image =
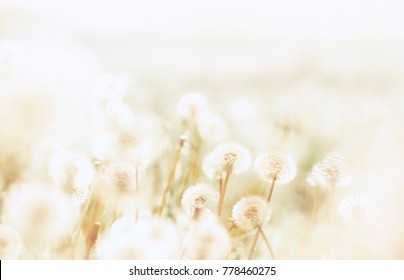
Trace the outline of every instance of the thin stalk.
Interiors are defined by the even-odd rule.
[[[335,223],[336,216],[337,200],[337,192],[335,184],[332,185],[331,204],[332,202],[331,208],[332,206],[331,213],[331,219],[330,224],[332,229],[328,237],[328,248],[332,248],[331,247],[333,243],[333,235]]]
[[[318,207],[319,193],[320,188],[318,184],[317,183],[316,188],[314,199],[312,210],[310,216],[309,223],[308,227],[307,227],[302,239],[302,242],[306,241],[306,240],[308,236],[311,232],[313,230],[316,216]]]
[[[234,222],[232,221],[231,220],[230,224],[227,229],[229,233],[230,232],[232,231],[232,230],[237,228]]]
[[[180,156],[183,145],[183,140],[180,140],[180,145],[176,152],[173,164],[170,171],[168,180],[163,193],[162,199],[159,210],[158,209],[158,214],[160,217],[162,213],[166,204],[167,200],[168,193],[169,193],[175,177],[176,170]]]
[[[270,188],[269,193],[267,197],[267,200],[266,200],[268,204],[270,203],[272,196],[276,180],[278,179],[276,177],[272,179],[272,182]]]
[[[219,194],[223,193],[222,192],[223,184],[223,179],[221,175],[220,174],[219,183]]]
[[[337,192],[336,187],[334,184],[332,187],[332,205],[331,221],[331,225],[334,226],[336,217],[337,200]]]
[[[90,215],[91,214],[91,210],[93,210],[93,212],[91,218],[90,223],[94,223],[96,218],[97,213],[99,208],[99,197],[100,195],[96,193],[95,187],[93,185],[90,191],[90,192],[90,193],[80,217],[75,229],[74,230],[71,237],[71,247],[74,248],[76,247],[79,237],[80,231],[86,231],[85,225],[85,221]]]
[[[190,130],[194,132],[190,133],[196,137],[193,137],[194,141],[194,149],[195,153],[194,154],[193,161],[190,174],[191,176],[191,181],[189,182],[193,183],[196,181],[199,176],[199,175],[201,168],[202,145],[201,137],[200,137],[198,132],[196,128],[192,128],[194,129]]]
[[[259,226],[258,224],[257,228],[258,230],[261,234],[264,240],[264,242],[265,242],[270,254],[273,260],[276,260],[276,258],[273,250],[268,239],[265,234],[260,224]]]
[[[201,214],[201,210],[200,208],[196,208],[193,213],[192,216],[192,217],[194,220],[198,220],[199,219]]]
[[[226,190],[230,176],[231,172],[231,167],[226,171],[226,175],[223,183],[222,186],[219,199],[218,206],[218,214],[219,218],[221,216],[224,200],[225,195],[226,191]]]
[[[139,184],[139,167],[136,167],[135,170],[135,184],[134,188],[135,192],[135,198],[137,199],[136,203],[135,214],[135,221],[138,221],[139,217],[139,211],[137,203],[138,205]]]
[[[95,222],[97,223],[94,223],[90,230],[88,235],[86,237],[86,250],[84,258],[86,260],[88,260],[90,256],[90,253],[96,242],[98,235],[100,227],[100,223],[99,222]]]
[[[256,246],[260,232],[257,226],[256,232],[251,245],[248,257],[248,260],[251,260],[256,247]]]

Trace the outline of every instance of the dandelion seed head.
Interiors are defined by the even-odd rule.
[[[344,162],[344,158],[337,156],[328,156],[320,162],[315,165],[314,166],[306,181],[311,185],[318,185],[321,187],[346,187],[351,183],[352,177],[350,173],[347,169]]]
[[[49,165],[49,174],[55,184],[65,192],[72,196],[75,202],[82,203],[87,199],[89,193],[89,189],[95,174],[95,170],[90,160],[81,154],[74,152],[62,152],[55,155],[52,159]]]
[[[232,217],[234,222],[237,227],[243,230],[247,231],[251,230],[255,228],[259,225],[265,225],[270,219],[271,215],[271,211],[269,207],[264,199],[258,196],[250,196],[241,198],[233,207],[232,212]]]
[[[90,147],[91,153],[93,157],[99,160],[105,161],[108,160],[113,159],[116,152],[115,151],[115,138],[114,134],[110,133],[101,133],[97,135],[96,135],[93,140]]]
[[[136,116],[135,120],[130,124],[119,128],[114,131],[115,135],[113,146],[115,149],[115,160],[121,160],[132,164],[138,167],[145,164],[158,157],[165,147],[164,136],[160,120],[156,117],[152,115],[142,115],[140,116]]]
[[[105,172],[105,179],[109,187],[110,187],[119,193],[125,193],[129,192],[134,189],[135,183],[135,169],[132,165],[122,162],[118,162],[120,163],[115,163],[108,166]]]
[[[15,67],[20,61],[23,56],[24,52],[24,48],[18,43],[13,41],[8,41],[2,40],[2,42],[0,42],[0,64],[3,68],[3,66],[8,66]]]
[[[338,207],[338,211],[343,221],[348,224],[355,225],[353,224],[359,225],[363,225],[371,223],[377,215],[377,209],[376,205],[373,200],[369,197],[365,195],[359,194],[351,194],[346,197],[339,203]]]
[[[147,253],[147,248],[137,240],[130,235],[122,235],[124,236],[106,238],[99,242],[96,247],[96,254],[98,259],[107,260],[142,260],[146,259]]]
[[[205,114],[204,114],[198,118],[197,125],[198,131],[202,139],[203,139],[210,142],[218,142],[223,140],[227,134],[227,127],[222,117],[219,116],[211,113],[207,113]]]
[[[217,179],[221,177],[225,172],[236,173],[240,173],[246,171],[250,165],[251,159],[249,152],[242,146],[238,144],[234,143],[219,144],[210,154],[208,154],[203,163],[203,170],[206,176],[211,179]]]
[[[110,235],[113,236],[118,237],[127,234],[131,233],[136,225],[136,222],[134,217],[128,216],[123,216],[116,220],[115,221],[111,226],[110,231]]]
[[[155,219],[141,220],[137,223],[135,233],[136,237],[143,242],[147,246],[148,250],[148,259],[171,259],[175,258],[179,247],[180,241],[178,232],[176,228],[172,222],[167,220],[159,219],[153,218]]]
[[[25,241],[50,244],[61,240],[69,235],[77,218],[77,214],[76,210],[65,195],[58,190],[50,187],[32,183],[24,183],[23,185],[14,187],[12,192],[6,197],[5,204],[5,222],[11,226],[21,234]]]
[[[135,120],[135,116],[132,110],[129,106],[124,103],[120,102],[117,102],[112,104],[105,109],[105,129],[107,130],[111,130],[128,125]]]
[[[261,154],[256,158],[255,165],[255,170],[259,175],[263,179],[270,182],[275,179],[277,183],[288,183],[294,179],[298,170],[294,161],[291,157],[285,155],[279,154]]]
[[[192,223],[187,234],[185,244],[185,254],[188,258],[196,260],[211,260],[220,259],[224,257],[226,253],[230,250],[231,244],[230,238],[228,233],[225,227],[220,224],[216,219],[209,219]]]
[[[211,188],[206,184],[200,183],[195,185],[188,187],[185,191],[182,198],[181,204],[183,209],[192,213],[196,210],[199,209],[207,208],[213,211],[217,205],[219,197],[219,193]]]
[[[100,247],[99,252],[99,257],[103,259],[158,259],[171,259],[175,258],[179,245],[179,235],[177,230],[173,223],[169,221],[157,218],[143,219],[136,222],[131,221],[126,218],[115,221],[113,229],[111,227],[111,234]]]
[[[182,120],[191,121],[197,120],[202,112],[206,111],[207,109],[207,103],[206,98],[202,94],[196,93],[188,93],[183,96],[178,102],[177,107],[177,113],[178,117]]]
[[[9,226],[4,224],[0,224],[0,258],[3,260],[11,260],[18,259],[23,249],[23,241],[21,237],[13,228]]]
[[[49,165],[51,160],[55,155],[60,154],[64,151],[63,147],[60,145],[48,140],[43,140],[35,144],[31,152],[31,159],[32,159],[31,163],[34,170],[39,172],[43,172],[47,174],[48,174]]]
[[[112,74],[106,74],[99,77],[95,83],[90,98],[90,106],[95,116],[104,113],[109,107],[121,102],[121,100],[127,92],[127,82],[124,77],[118,75]]]

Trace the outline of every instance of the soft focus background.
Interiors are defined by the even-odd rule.
[[[161,122],[168,142],[174,145],[178,132],[177,103],[184,94],[194,91],[205,95],[212,111],[223,119],[224,128],[213,127],[202,139],[206,142],[205,151],[209,151],[223,141],[237,141],[247,147],[253,158],[260,153],[278,151],[289,155],[297,161],[298,173],[296,182],[275,189],[273,204],[273,219],[269,229],[276,250],[286,259],[309,258],[353,258],[404,259],[404,177],[403,173],[404,159],[404,2],[399,0],[339,1],[263,1],[187,1],[139,0],[95,1],[36,1],[2,0],[0,4],[0,176],[4,197],[10,185],[28,178],[31,150],[38,141],[48,139],[86,154],[95,135],[94,120],[97,114],[92,105],[94,93],[101,87],[122,96],[124,102],[135,113],[152,115]],[[297,254],[295,248],[304,229],[304,221],[309,211],[305,179],[313,164],[332,153],[342,154],[353,177],[352,184],[340,194],[362,193],[373,199],[379,213],[370,234],[341,226],[339,241],[342,245],[324,257],[315,246]],[[251,192],[265,194],[266,188],[251,170],[235,179],[228,200],[234,202],[241,196]],[[171,151],[161,143],[159,149]],[[224,209],[229,213],[232,202]]]

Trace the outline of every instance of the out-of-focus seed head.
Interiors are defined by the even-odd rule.
[[[285,155],[279,154],[261,154],[256,158],[255,165],[255,170],[259,175],[263,179],[270,182],[275,179],[277,183],[288,183],[294,179],[298,170],[294,161],[291,157]]]
[[[102,240],[97,244],[96,251],[97,259],[106,260],[142,260],[146,259],[147,253],[146,249],[139,241],[135,239],[130,235],[125,235],[119,238],[115,237],[106,238]]]
[[[82,203],[87,199],[89,193],[89,189],[95,174],[95,170],[90,160],[78,153],[72,152],[62,152],[55,155],[52,159],[49,166],[49,174],[55,184],[65,192],[72,196],[75,202]]]
[[[22,45],[14,41],[4,40],[3,39],[1,43],[0,41],[0,70],[6,70],[6,69],[10,70],[11,69],[7,67],[15,67],[16,62],[17,63],[24,57],[25,51]]]
[[[112,133],[107,133],[103,132],[96,135],[92,141],[90,149],[91,151],[92,156],[97,159],[103,161],[114,159],[116,153],[115,140],[115,135]]]
[[[225,137],[227,133],[227,128],[225,123],[222,117],[209,112],[202,115],[198,118],[198,120],[197,124],[199,135],[200,133],[201,138],[209,142],[217,142],[222,141]]]
[[[158,157],[166,147],[166,142],[165,133],[162,127],[161,119],[153,115],[146,114],[137,116],[131,124],[119,128],[114,131],[115,137],[113,147],[115,147],[115,160],[121,160],[132,164],[138,167],[141,166],[145,167],[148,163]]]
[[[9,226],[4,224],[0,224],[0,258],[3,260],[11,260],[18,259],[23,249],[23,241],[21,237],[13,228]]]
[[[139,240],[143,240],[144,244],[147,244],[148,249],[148,259],[172,259],[177,257],[180,241],[178,232],[175,226],[171,221],[160,219],[151,219],[147,220],[145,219],[138,222],[136,226],[136,236]]]
[[[108,108],[114,104],[119,103],[123,97],[127,92],[127,82],[125,77],[113,74],[106,74],[99,77],[95,83],[89,100],[90,108],[95,116],[105,113]]]
[[[247,170],[251,163],[251,158],[249,153],[247,149],[240,145],[235,143],[228,143],[219,145],[209,154],[208,154],[203,163],[203,170],[206,176],[211,179],[217,179],[223,176],[225,172],[235,173],[239,173],[243,172]]]
[[[43,172],[47,175],[48,175],[49,165],[51,161],[52,158],[56,155],[61,154],[64,150],[62,146],[48,140],[43,140],[35,144],[31,152],[31,160],[32,158],[31,164],[33,168],[36,172]]]
[[[26,242],[30,242],[44,244],[52,244],[61,240],[69,235],[77,218],[76,208],[70,203],[69,199],[58,190],[54,188],[33,183],[24,183],[23,185],[14,187],[11,193],[6,196],[5,203],[5,222],[19,232]]]
[[[131,108],[126,104],[122,102],[115,102],[106,108],[104,118],[104,128],[108,131],[121,127],[128,125],[135,120],[135,116]]]
[[[105,171],[105,179],[108,186],[118,193],[122,194],[127,193],[133,190],[135,186],[135,169],[132,165],[122,162],[109,165]]]
[[[195,185],[188,187],[184,193],[181,201],[182,207],[185,211],[192,214],[196,211],[202,210],[206,208],[214,211],[217,206],[218,201],[219,197],[219,193],[211,188],[206,184],[200,183]]]
[[[338,207],[338,211],[343,221],[349,224],[354,225],[363,225],[370,224],[377,215],[377,209],[376,205],[372,199],[365,195],[359,194],[351,194],[346,197],[339,203]]]
[[[332,187],[346,187],[351,183],[352,179],[351,173],[347,169],[344,162],[344,158],[337,156],[328,156],[314,166],[306,181],[311,185],[318,185],[321,187],[329,188]]]
[[[127,234],[131,233],[134,229],[136,225],[136,221],[134,217],[130,216],[124,216],[114,221],[116,222],[112,224],[110,231],[110,235],[113,236],[118,237]]]
[[[194,121],[198,120],[199,116],[204,112],[207,110],[207,103],[206,98],[202,94],[196,93],[188,93],[183,96],[178,102],[177,107],[177,114],[179,118],[183,121]]]
[[[131,221],[126,218],[121,220],[116,221],[111,229],[111,234],[105,240],[101,241],[97,249],[98,258],[103,259],[114,259],[118,260],[129,259],[149,259],[153,260],[160,259],[171,259],[175,258],[178,251],[179,243],[179,235],[174,225],[170,222],[165,220],[152,218],[140,220],[137,222]]]
[[[192,223],[187,234],[185,242],[185,254],[188,258],[198,260],[211,260],[220,259],[224,257],[226,253],[230,250],[231,244],[230,238],[228,232],[225,227],[218,223],[216,219],[207,219]]]
[[[254,229],[259,225],[265,225],[270,219],[271,215],[271,211],[269,207],[264,199],[258,196],[249,196],[241,198],[233,207],[232,212],[232,217],[234,222],[237,227],[243,230],[248,231]]]

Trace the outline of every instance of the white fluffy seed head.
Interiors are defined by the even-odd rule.
[[[306,181],[311,185],[317,185],[321,187],[327,188],[334,187],[345,187],[349,185],[352,181],[352,177],[350,173],[347,169],[344,162],[344,158],[337,156],[328,156],[314,166]]]
[[[219,193],[211,188],[207,184],[201,183],[198,184],[194,185],[187,188],[182,197],[181,205],[184,210],[189,213],[193,213],[197,210],[202,210],[205,208],[209,209],[213,212],[217,206],[218,201],[219,197]]]
[[[338,207],[338,211],[343,221],[348,224],[355,225],[363,225],[370,224],[374,219],[377,215],[377,209],[376,205],[373,200],[369,197],[365,195],[359,194],[351,194],[346,197],[339,203]]]
[[[23,241],[21,237],[13,228],[9,226],[4,224],[0,224],[0,259],[5,260],[11,260],[18,259],[23,249]]]
[[[136,222],[135,217],[131,216],[123,216],[114,221],[114,222],[111,226],[110,231],[110,235],[113,237],[118,237],[131,233],[134,229],[136,225]]]
[[[185,245],[185,254],[188,258],[196,260],[215,260],[223,258],[228,251],[230,250],[231,244],[230,238],[228,232],[225,227],[218,223],[216,219],[207,219],[192,223],[190,227],[186,238]]]
[[[227,133],[227,128],[225,123],[222,117],[213,113],[207,112],[199,117],[197,121],[197,125],[198,131],[202,139],[211,142],[217,142],[222,141],[225,137]]]
[[[97,243],[96,251],[97,259],[106,260],[142,260],[146,259],[147,253],[146,248],[139,242],[130,235],[126,235],[120,238],[114,237],[105,238]]]
[[[211,179],[217,179],[224,176],[225,172],[235,173],[239,173],[243,172],[247,170],[251,163],[251,158],[249,153],[247,149],[240,145],[235,143],[227,143],[218,145],[210,154],[208,154],[203,163],[203,170],[206,176]]]
[[[121,160],[138,167],[142,166],[145,167],[149,161],[151,161],[159,156],[166,146],[165,137],[164,139],[165,133],[162,124],[161,119],[154,115],[148,114],[136,115],[134,119],[130,124],[116,128],[114,131],[114,136],[113,145],[114,149],[113,154],[115,153],[114,160]]]
[[[192,92],[192,93],[185,94],[178,102],[177,107],[177,114],[179,118],[183,121],[194,121],[198,119],[201,114],[202,113],[207,110],[207,102],[205,97],[201,94]]]
[[[277,183],[283,184],[284,183],[288,183],[294,179],[298,170],[294,161],[291,157],[285,155],[279,154],[261,154],[256,158],[255,165],[255,170],[259,175],[263,179],[270,182],[275,179]]]
[[[171,259],[175,258],[178,251],[179,243],[179,237],[176,227],[169,221],[155,218],[140,220],[136,223],[133,217],[132,221],[127,218],[117,220],[112,227],[110,236],[101,241],[97,249],[98,258],[103,259],[113,259],[117,260],[130,259],[149,259],[153,260],[160,259]]]
[[[26,242],[33,243],[48,244],[52,244],[59,241],[68,236],[73,228],[74,224],[77,219],[77,208],[73,206],[69,199],[58,190],[50,187],[31,183],[26,183],[20,186],[15,186],[9,195],[7,195],[5,202],[5,222],[19,232]]]
[[[115,163],[108,166],[105,172],[105,179],[108,186],[118,193],[123,194],[127,193],[134,190],[135,182],[135,169],[132,165],[122,162],[118,162],[120,163]]]
[[[62,191],[72,196],[72,197],[75,202],[82,203],[87,199],[89,193],[89,189],[95,174],[95,170],[90,160],[78,153],[72,152],[62,152],[55,155],[50,162],[49,169],[49,174],[56,186],[60,187]]]
[[[111,74],[104,74],[97,79],[94,84],[94,87],[90,96],[89,101],[90,108],[94,115],[98,117],[104,113],[108,107],[114,104],[119,103],[126,93],[127,91],[127,82],[125,77],[117,75]]]
[[[31,164],[33,169],[37,172],[43,172],[48,175],[50,161],[54,156],[63,152],[63,147],[51,141],[47,140],[42,140],[35,144],[31,152]]]
[[[243,230],[248,231],[254,229],[259,225],[264,226],[270,219],[271,215],[271,211],[266,201],[262,198],[258,196],[248,196],[242,198],[233,206],[232,213],[232,217],[234,222],[237,227]]]

